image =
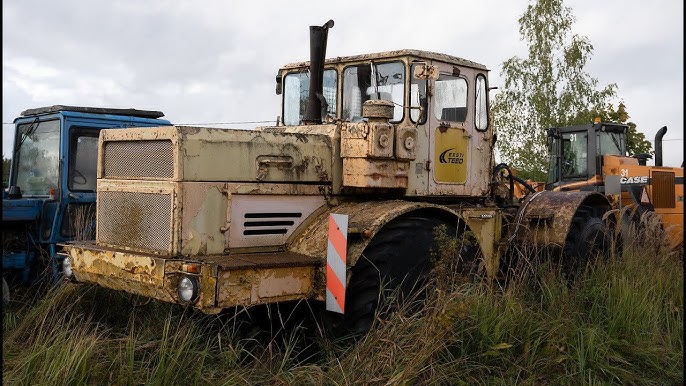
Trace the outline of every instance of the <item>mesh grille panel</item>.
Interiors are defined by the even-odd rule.
[[[160,251],[168,251],[171,243],[171,217],[172,203],[170,194],[109,191],[99,191],[97,196],[98,206],[98,242],[113,245],[145,250]]]
[[[653,196],[653,206],[656,208],[675,208],[675,174],[671,172],[664,172],[654,171],[652,174]]]
[[[148,140],[144,141],[119,141],[105,142],[104,147],[104,166],[103,170],[105,178],[141,178],[168,179],[173,178],[174,169],[173,166],[173,149],[171,140]]]

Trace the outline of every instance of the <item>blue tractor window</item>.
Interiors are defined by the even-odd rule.
[[[95,192],[96,188],[98,141],[98,130],[88,129],[72,129],[71,138],[71,143],[72,149],[69,170],[69,189],[73,191],[90,191]]]

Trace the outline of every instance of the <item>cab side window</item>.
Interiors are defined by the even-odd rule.
[[[467,110],[467,83],[465,79],[453,75],[441,74],[435,84],[434,110],[434,114],[436,118],[442,121],[463,122],[466,120]]]
[[[94,129],[75,128],[71,130],[71,154],[69,166],[69,179],[68,186],[71,191],[86,191],[95,192],[96,190],[98,139],[99,130]]]
[[[488,128],[489,119],[488,114],[488,90],[485,77],[482,73],[476,76],[475,99],[475,128],[479,131],[486,131]]]

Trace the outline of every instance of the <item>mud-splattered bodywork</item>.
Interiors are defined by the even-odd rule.
[[[327,219],[330,212],[349,215],[348,269],[354,265],[366,246],[384,226],[398,216],[412,212],[419,215],[436,216],[465,225],[477,241],[483,260],[481,267],[490,278],[497,274],[499,260],[511,237],[506,223],[515,210],[496,206],[491,189],[494,138],[487,107],[487,69],[480,64],[447,55],[409,50],[326,60],[325,66],[335,83],[331,112],[322,125],[290,124],[246,130],[175,126],[141,130],[104,130],[100,136],[96,244],[67,244],[75,279],[171,302],[182,302],[177,291],[181,278],[191,278],[198,288],[190,304],[208,313],[222,308],[304,298],[324,300],[327,239]],[[345,116],[353,107],[345,85],[350,83],[351,68],[357,71],[358,92],[364,89],[359,75],[369,69],[378,80],[368,91],[377,96],[362,103],[362,121]],[[293,63],[280,70],[277,77],[286,104],[289,99],[305,90],[293,90],[288,78],[306,72],[307,63]],[[536,202],[521,216],[534,217]],[[393,87],[384,88],[383,78],[394,79]],[[396,72],[384,73],[384,68],[392,68]]]

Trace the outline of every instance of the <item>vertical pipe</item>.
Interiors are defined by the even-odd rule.
[[[662,147],[662,139],[664,135],[665,135],[667,131],[667,127],[663,126],[657,133],[655,137],[655,166],[663,166]]]
[[[322,123],[322,106],[325,101],[323,94],[323,75],[328,33],[328,29],[333,27],[334,21],[330,20],[322,26],[310,26],[310,82],[308,99],[306,109],[303,118],[303,124],[318,124]]]

